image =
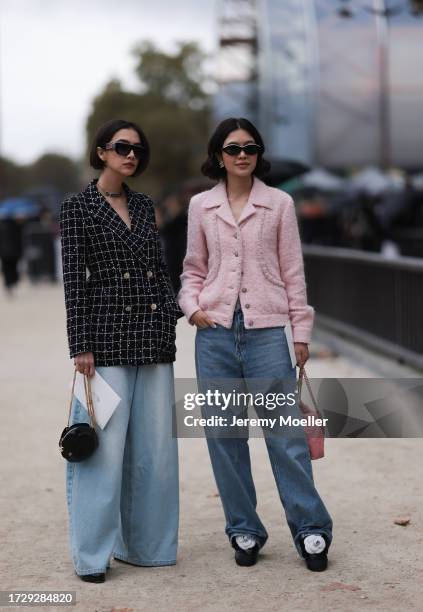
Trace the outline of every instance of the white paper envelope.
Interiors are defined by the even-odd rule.
[[[104,429],[113,413],[121,400],[117,393],[112,388],[96,371],[94,376],[90,379],[92,396],[96,420],[100,428]],[[77,371],[74,392],[78,400],[82,403],[87,411],[87,407],[83,376]]]
[[[294,347],[294,346],[291,323],[289,321],[285,326],[285,333],[288,345],[290,357],[291,359],[292,367],[295,367],[297,363]]]

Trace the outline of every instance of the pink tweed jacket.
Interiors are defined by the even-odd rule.
[[[248,200],[237,223],[232,213],[227,197],[225,184],[222,180],[214,188],[196,195],[191,199],[188,216],[188,240],[181,278],[182,286],[178,296],[179,305],[188,319],[200,308],[218,323],[227,328],[231,328],[236,301],[239,295],[246,329],[255,329],[285,325],[290,319],[292,327],[294,342],[309,343],[314,319],[314,309],[307,304],[302,252],[294,204],[290,194],[270,187],[255,177]]]

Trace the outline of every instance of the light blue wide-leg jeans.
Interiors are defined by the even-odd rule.
[[[295,392],[296,372],[291,363],[284,327],[277,327],[253,330],[245,329],[242,309],[236,309],[231,330],[220,325],[196,330],[196,369],[200,391],[205,392],[210,384],[212,391],[220,386],[227,391],[233,388],[239,393],[248,391],[256,393],[263,391],[262,385],[274,380],[281,388],[273,387],[273,391]],[[295,547],[301,557],[300,538],[305,535],[317,533],[326,535],[330,545],[332,538],[332,520],[314,484],[310,455],[304,431],[300,428],[292,435],[265,435],[265,440],[275,480]],[[248,442],[248,430],[242,431],[242,435],[228,437],[206,429],[207,443],[216,482],[226,518],[226,533],[231,541],[238,534],[254,535],[261,547],[265,544],[268,534],[256,511],[257,499],[252,475]],[[301,417],[297,403],[288,410],[293,418]],[[214,414],[214,409],[205,406],[202,411],[204,417]],[[226,390],[226,380],[230,383]]]
[[[121,401],[104,429],[97,428],[99,447],[89,459],[79,463],[67,463],[66,483],[69,518],[69,543],[75,569],[78,575],[105,572],[112,555],[118,558],[140,566],[152,566],[171,565],[176,563],[179,515],[178,455],[177,439],[172,437],[172,421],[174,401],[173,363],[139,366],[100,366],[95,369],[121,397]],[[87,411],[74,397],[70,422],[89,422]]]

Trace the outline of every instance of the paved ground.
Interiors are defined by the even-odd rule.
[[[223,516],[212,475],[204,440],[181,440],[181,520],[179,562],[174,568],[131,568],[113,563],[105,585],[83,584],[74,574],[67,550],[64,463],[58,452],[57,439],[65,421],[72,364],[67,358],[62,291],[60,287],[22,285],[13,301],[0,294],[1,388],[0,469],[2,486],[0,536],[1,546],[0,589],[76,590],[78,602],[75,611],[168,611],[183,612],[241,610],[274,611],[366,610],[391,611],[421,610],[423,590],[423,503],[422,484],[423,445],[421,440],[327,440],[327,458],[314,464],[315,479],[320,492],[335,520],[334,538],[328,571],[318,575],[307,571],[293,547],[276,492],[263,440],[251,441],[253,468],[258,492],[259,512],[271,535],[258,565],[253,568],[237,568],[223,532]],[[344,351],[342,356],[322,359],[315,352],[331,340],[316,332],[308,371],[314,376],[372,376],[383,366],[392,370],[392,363],[371,359],[370,353],[358,353],[345,343],[337,344]],[[193,376],[193,329],[182,321],[178,328],[177,376]],[[392,524],[397,515],[409,515],[412,522],[405,528]]]

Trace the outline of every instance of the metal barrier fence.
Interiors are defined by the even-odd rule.
[[[381,351],[401,361],[423,370],[423,259],[404,257],[396,259],[387,259],[377,254],[338,248],[303,245],[305,268],[307,283],[308,301],[316,310],[316,321],[332,330],[353,337],[361,343]]]

